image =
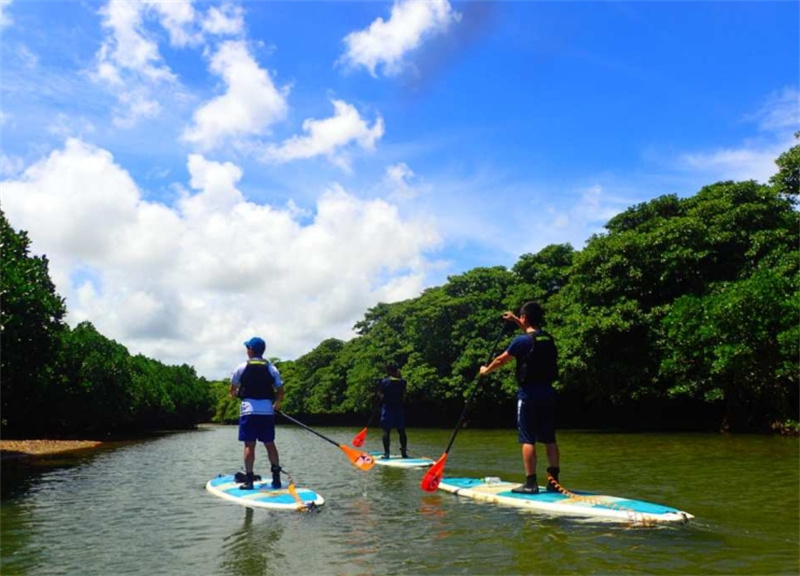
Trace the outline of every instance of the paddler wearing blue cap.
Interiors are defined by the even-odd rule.
[[[279,409],[284,395],[283,383],[278,370],[273,364],[262,357],[267,347],[265,341],[257,335],[243,343],[247,351],[248,360],[237,367],[231,375],[230,395],[241,399],[238,440],[244,443],[244,458],[245,472],[241,489],[253,490],[256,443],[260,441],[264,444],[271,466],[273,488],[281,488],[279,454],[274,442],[275,436],[275,411]]]

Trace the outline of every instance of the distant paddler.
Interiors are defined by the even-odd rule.
[[[382,405],[380,424],[383,431],[382,441],[384,449],[383,459],[390,459],[390,433],[393,428],[398,430],[401,454],[402,458],[408,458],[407,447],[407,435],[405,429],[404,399],[407,383],[401,376],[398,366],[392,362],[386,365],[387,377],[381,380],[378,386],[377,393]]]

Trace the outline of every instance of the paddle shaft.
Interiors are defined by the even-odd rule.
[[[316,431],[299,421],[289,416],[283,412],[278,411],[279,414],[290,421],[299,426],[332,444],[338,447],[341,447],[341,445],[333,440]]]
[[[464,419],[467,413],[468,408],[478,388],[476,383],[466,401],[461,414],[445,451],[444,455],[448,454],[462,425]],[[500,340],[505,332],[506,326],[506,322],[505,320],[494,342],[486,364],[491,362],[495,355],[496,350]],[[478,380],[480,377],[480,372],[478,375]]]

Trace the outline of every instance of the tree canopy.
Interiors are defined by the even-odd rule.
[[[512,335],[502,333],[501,314],[533,299],[543,304],[547,330],[555,336],[559,349],[559,419],[570,426],[674,425],[699,428],[709,421],[726,430],[797,429],[800,352],[800,222],[797,203],[800,177],[800,146],[795,146],[777,158],[778,171],[767,186],[753,181],[715,183],[684,199],[670,194],[631,207],[614,217],[578,251],[568,244],[548,245],[535,254],[522,254],[510,270],[502,266],[477,268],[461,273],[409,300],[374,305],[354,327],[355,337],[347,341],[329,338],[295,361],[274,360],[286,384],[284,411],[336,420],[348,417],[359,423],[375,402],[375,387],[387,363],[399,364],[406,379],[409,424],[450,425],[476,385],[474,423],[511,426],[510,405],[516,385],[512,370],[502,370],[479,382],[478,367],[488,361],[493,341],[507,345]],[[3,258],[0,267],[1,290],[2,430],[7,435],[44,433],[103,434],[193,426],[200,421],[235,422],[239,403],[228,396],[228,381],[207,382],[189,366],[166,366],[142,355],[131,356],[124,346],[102,335],[88,321],[71,328],[65,324],[66,307],[49,277],[47,257],[30,255],[27,233],[13,230],[0,210]]]

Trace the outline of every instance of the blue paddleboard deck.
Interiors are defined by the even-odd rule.
[[[547,492],[545,487],[540,487],[539,494],[520,494],[510,491],[521,484],[495,478],[444,478],[438,486],[441,490],[472,499],[533,510],[543,513],[640,524],[659,523],[685,523],[695,518],[691,514],[671,507],[644,501],[584,492],[571,491],[566,494],[558,492]]]
[[[272,488],[271,481],[257,481],[253,483],[253,490],[244,490],[240,488],[241,482],[237,482],[232,475],[220,475],[207,482],[206,490],[218,497],[244,506],[280,510],[298,510],[307,508],[311,505],[318,506],[324,504],[324,499],[316,492],[307,488],[296,486],[295,489],[299,498],[302,502],[298,502],[289,491],[287,482],[283,482],[281,488]]]
[[[404,458],[400,455],[392,455],[387,459],[383,457],[383,453],[378,451],[369,452],[374,458],[377,465],[402,468],[421,468],[433,465],[434,461],[429,458],[419,457],[413,458],[415,457]]]

